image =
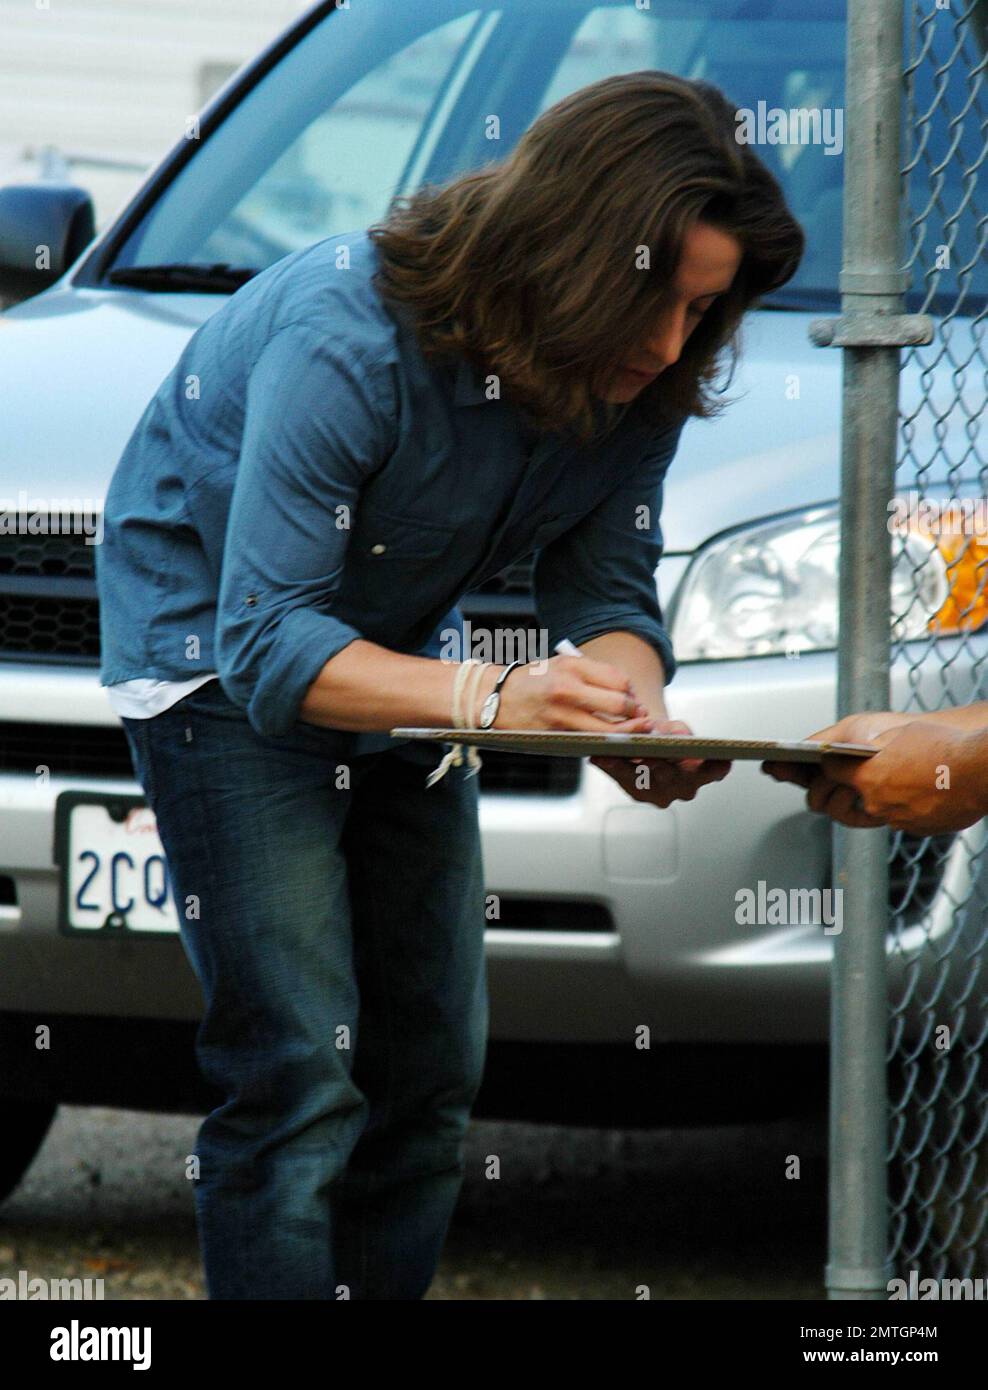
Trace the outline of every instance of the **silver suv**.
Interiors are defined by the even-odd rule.
[[[626,4],[626,0],[365,0],[351,9],[321,2],[226,84],[107,230],[94,240],[91,205],[83,189],[45,184],[0,190],[0,292],[24,300],[0,318],[0,508],[10,509],[0,551],[0,1076],[9,1140],[0,1159],[0,1196],[18,1181],[60,1101],[194,1110],[218,1103],[197,1075],[192,1042],[201,1002],[163,883],[162,847],[135,782],[123,731],[100,686],[94,552],[108,479],[139,415],[194,330],[251,274],[297,248],[381,217],[393,195],[502,156],[538,113],[570,91],[611,73],[657,67],[716,82],[759,127],[767,105],[827,113],[801,141],[761,147],[808,234],[808,253],[794,281],[750,316],[727,411],[715,421],[688,423],[666,484],[659,589],[681,667],[670,691],[672,712],[708,735],[802,737],[834,718],[840,355],[809,346],[810,318],[838,311],[845,16],[840,0]],[[725,782],[665,811],[633,802],[589,763],[486,753],[481,778],[486,880],[501,909],[488,931],[492,1043],[478,1114],[622,1124],[718,1120],[792,1110],[825,1088],[829,966],[837,921],[822,909],[830,874],[830,832],[794,792],[739,764]],[[932,542],[915,539],[932,579],[898,635],[897,689],[940,699],[943,670],[958,701],[975,697],[985,635],[942,636],[953,660],[914,671],[909,644],[948,603],[953,577]],[[967,895],[965,844],[898,838],[893,887],[900,922],[923,938],[949,929],[951,902]],[[528,557],[462,600],[473,626],[527,629],[533,624]],[[738,908],[741,891],[762,902],[770,888],[822,910],[752,923]],[[921,418],[912,448],[940,458],[933,423]],[[973,221],[960,227],[956,261],[973,260]],[[967,301],[973,316],[984,303],[984,260]],[[973,338],[970,318],[952,323],[957,351]],[[903,394],[919,396],[917,373],[904,372]],[[39,245],[50,249],[50,269],[37,271]]]

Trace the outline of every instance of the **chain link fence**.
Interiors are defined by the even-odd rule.
[[[988,88],[986,50],[988,7],[983,0],[911,0],[906,11],[902,205],[908,312],[933,315],[937,330],[932,344],[901,351],[895,506],[890,509],[893,553],[892,608],[892,688],[894,709],[925,712],[988,699],[988,187]],[[891,840],[889,968],[889,1257],[899,1278],[988,1278],[988,836],[983,823],[958,835],[918,839],[898,833]]]

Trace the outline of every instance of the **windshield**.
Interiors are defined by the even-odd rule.
[[[573,90],[611,74],[654,67],[715,83],[742,112],[757,152],[779,180],[807,236],[807,250],[797,275],[777,296],[785,305],[830,308],[836,304],[840,263],[844,128],[845,4],[835,0],[652,0],[642,9],[627,0],[502,0],[498,5],[454,0],[364,0],[345,9],[333,8],[260,82],[200,146],[123,243],[112,264],[117,267],[191,263],[262,269],[282,256],[332,234],[357,229],[383,217],[393,196],[505,157],[537,114]],[[976,211],[971,205],[955,231],[953,264],[975,260]],[[948,210],[962,204],[962,165],[979,157],[973,148],[967,158],[948,161],[941,200]],[[947,149],[946,117],[942,128],[931,125],[928,161]],[[943,297],[957,294],[948,267],[936,286]],[[971,290],[986,291],[983,259]],[[789,119],[789,129],[771,116],[773,107]],[[977,130],[969,122],[966,138],[975,143]]]

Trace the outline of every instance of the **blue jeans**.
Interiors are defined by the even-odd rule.
[[[200,1069],[225,1097],[198,1130],[195,1205],[208,1297],[215,1299],[419,1299],[429,1289],[462,1183],[464,1136],[483,1072],[489,1022],[484,954],[484,886],[477,810],[478,780],[463,763],[428,790],[424,778],[442,750],[431,749],[427,764],[403,747],[346,759],[341,732],[299,724],[288,737],[261,737],[214,679],[152,719],[123,719],[137,771],[165,850],[185,951],[202,988],[205,1007],[195,1044]]]

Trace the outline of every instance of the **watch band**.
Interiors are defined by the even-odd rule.
[[[506,667],[497,678],[494,688],[484,701],[481,709],[478,727],[482,729],[489,729],[493,724],[498,714],[501,698],[501,689],[508,676],[514,668],[525,663],[520,660],[515,660]]]

